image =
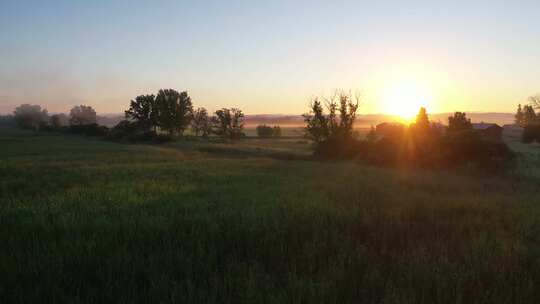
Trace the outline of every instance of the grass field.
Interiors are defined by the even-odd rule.
[[[491,176],[451,172],[411,171],[369,167],[349,162],[324,163],[306,160],[310,145],[298,139],[268,140],[247,139],[235,145],[176,142],[161,146],[125,145],[73,136],[44,134],[0,129],[0,303],[399,303],[540,303],[540,178],[537,172],[540,165],[537,148],[522,148],[518,169],[505,175]]]

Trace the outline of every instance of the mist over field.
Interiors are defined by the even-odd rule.
[[[37,303],[164,303],[283,304],[288,303],[445,304],[540,304],[540,0],[364,1],[244,1],[13,0],[0,3],[0,304]]]
[[[261,124],[278,125],[285,127],[304,127],[304,119],[302,115],[265,114],[248,114],[245,118],[245,125],[248,127],[254,127]],[[500,125],[514,124],[514,113],[466,113],[471,120],[474,123],[487,122],[496,123]],[[373,125],[374,126],[380,123],[392,121],[403,122],[403,118],[394,115],[378,114],[358,114],[355,126],[359,128],[368,128]],[[111,127],[115,125],[120,121],[124,119],[124,114],[103,114],[98,116],[98,123],[107,126]],[[431,115],[433,121],[440,122],[447,125],[447,119],[454,113],[436,113]]]

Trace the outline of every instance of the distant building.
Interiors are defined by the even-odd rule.
[[[501,140],[503,128],[498,125],[494,123],[485,123],[481,122],[483,123],[473,123],[472,125],[473,129],[477,131],[478,133],[487,138],[498,140]]]

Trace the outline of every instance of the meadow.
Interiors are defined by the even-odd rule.
[[[470,171],[432,171],[372,167],[352,162],[317,162],[309,158],[309,143],[298,138],[260,140],[249,138],[235,144],[194,142],[174,142],[163,145],[128,145],[75,136],[0,129],[0,303],[540,303],[540,151],[537,146],[523,146],[516,142],[509,143],[520,153],[516,169],[499,175]]]

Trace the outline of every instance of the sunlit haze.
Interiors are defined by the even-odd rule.
[[[431,112],[469,111],[482,112],[511,112],[530,95],[540,91],[540,28],[539,23],[540,1],[489,1],[307,1],[1,1],[0,6],[0,113],[11,112],[16,105],[23,103],[41,104],[51,112],[67,112],[72,105],[90,104],[100,113],[119,113],[126,109],[130,99],[141,94],[154,93],[160,88],[188,90],[196,106],[204,106],[211,110],[226,106],[239,107],[249,114],[265,113],[300,114],[307,111],[307,105],[313,96],[330,95],[337,88],[360,92],[363,98],[359,113],[387,113],[409,118],[423,105]]]

